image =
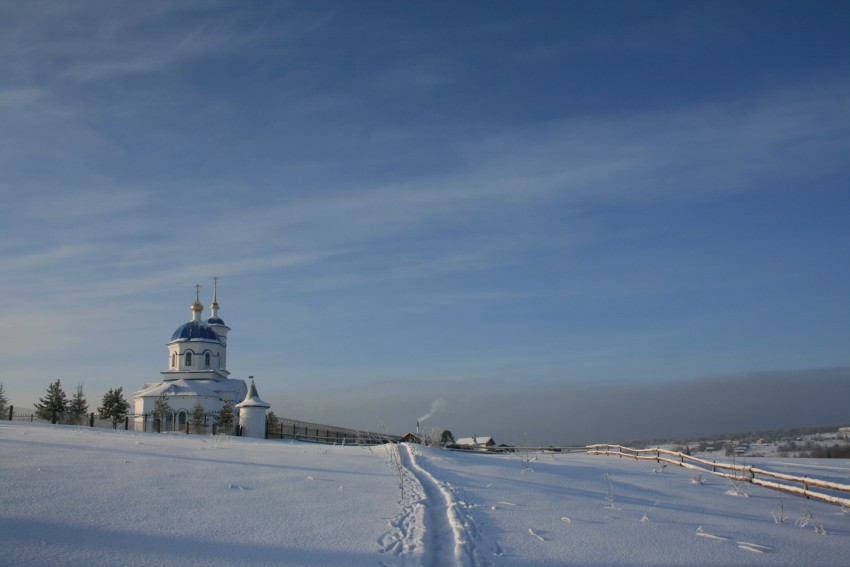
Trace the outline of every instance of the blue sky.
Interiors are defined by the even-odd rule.
[[[93,407],[112,386],[131,393],[166,369],[166,340],[188,318],[196,282],[207,307],[217,275],[222,316],[231,327],[228,366],[234,377],[255,376],[261,394],[281,416],[367,428],[380,419],[397,431],[409,430],[437,398],[448,401],[427,423],[467,435],[521,436],[547,443],[710,430],[846,421],[846,411],[829,403],[848,388],[850,329],[850,43],[847,2],[615,2],[457,3],[343,2],[1,2],[0,11],[0,379],[11,402],[29,408],[56,377],[70,390],[81,381]],[[710,383],[761,384],[787,395],[770,410],[738,419],[718,414],[693,396]],[[634,392],[682,392],[701,425],[660,420],[659,395],[646,395],[646,412],[613,426]],[[794,385],[832,379],[804,402]],[[606,400],[580,421],[589,399]]]

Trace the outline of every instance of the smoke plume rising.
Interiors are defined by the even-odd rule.
[[[437,412],[446,407],[448,403],[445,399],[439,398],[432,402],[430,410],[423,417],[419,417],[417,421],[421,423],[430,418]]]

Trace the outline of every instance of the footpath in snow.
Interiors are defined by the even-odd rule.
[[[419,464],[423,457],[419,446],[405,444],[397,448],[399,459],[398,464],[403,467],[405,495],[402,511],[392,524],[395,530],[389,534],[391,544],[384,551],[390,551],[398,560],[387,565],[409,564],[414,565],[473,567],[492,565],[494,559],[502,554],[497,542],[490,540],[478,530],[474,519],[468,512],[466,503],[457,499],[450,485],[439,480]]]

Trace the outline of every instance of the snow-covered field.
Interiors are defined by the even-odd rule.
[[[513,455],[464,454],[406,445],[398,447],[403,481],[384,447],[324,446],[290,442],[157,434],[0,422],[0,566],[84,565],[89,566],[139,565],[196,566],[281,565],[467,565],[607,565],[789,565],[850,566],[850,516],[837,507],[746,485],[747,496],[730,496],[728,481],[704,475],[699,483],[689,471],[673,467],[657,470],[657,464],[578,454],[539,455],[528,464]],[[850,483],[850,462],[844,460],[759,459],[759,467]],[[785,521],[776,522],[782,505]]]

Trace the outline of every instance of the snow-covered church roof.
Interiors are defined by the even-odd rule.
[[[239,395],[244,391],[244,382],[240,380],[191,380],[180,379],[171,381],[145,384],[140,390],[134,393],[134,397],[173,396],[195,396],[221,398],[224,393],[231,393],[230,399]]]
[[[260,399],[253,380],[252,380],[244,401],[236,405],[237,408],[252,407],[270,408],[272,406]]]

